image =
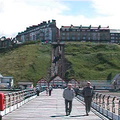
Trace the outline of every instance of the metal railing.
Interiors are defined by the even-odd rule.
[[[106,117],[112,120],[120,120],[120,97],[109,95],[109,93],[107,94],[100,93],[96,92],[93,98],[92,107],[100,113]],[[80,100],[84,101],[84,97],[83,99],[82,95],[81,93],[79,99],[82,99]]]
[[[33,89],[27,89],[20,91],[16,92],[8,93],[4,95],[6,97],[2,100],[4,100],[3,103],[4,103],[3,106],[5,109],[4,110],[0,110],[0,120],[2,119],[2,116],[18,108],[27,102],[36,97],[36,91]]]
[[[28,98],[35,95],[37,93],[32,89],[25,89],[27,90],[23,90],[18,92],[14,92],[6,94],[5,95],[5,108],[7,108],[21,102],[27,98]]]

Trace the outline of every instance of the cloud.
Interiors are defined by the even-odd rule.
[[[22,31],[26,29],[26,27],[27,27],[34,24],[38,24],[45,20],[54,19],[55,19],[57,15],[62,14],[62,13],[64,10],[68,10],[68,8],[64,5],[59,2],[58,2],[55,0],[44,0],[46,1],[40,0],[0,0],[0,18],[0,31],[1,35],[7,34],[8,35],[14,34],[14,33]]]
[[[120,22],[120,17],[119,13],[120,9],[119,4],[119,0],[89,0],[87,1],[91,1],[91,6],[94,10],[96,14],[93,18],[91,17],[89,18],[84,15],[85,14],[81,15],[79,15],[73,16],[75,15],[67,16],[61,16],[64,21],[63,24],[66,25],[70,24],[77,25],[89,25],[96,26],[100,25],[104,27],[110,26],[111,30],[112,28],[115,29],[120,29],[119,20]],[[61,19],[60,21],[59,19],[60,24],[62,23]],[[90,14],[90,13],[91,12],[87,13]],[[81,1],[83,0],[79,0]]]
[[[119,21],[120,21],[120,17],[119,13],[120,9],[119,4],[119,0],[0,0],[0,37],[4,35],[8,37],[14,37],[16,36],[18,32],[24,31],[28,26],[35,25],[40,23],[43,21],[47,21],[53,19],[55,19],[59,28],[63,25],[72,25],[70,24],[77,25],[86,25],[99,26],[97,25],[106,26],[110,25],[110,28],[120,28]],[[71,12],[71,15],[67,15],[63,14],[67,11],[71,10],[72,9],[63,1],[89,1],[91,6],[94,10],[96,14],[94,17],[95,18],[85,16],[85,14],[73,15]],[[87,13],[90,14],[90,13],[91,12]]]

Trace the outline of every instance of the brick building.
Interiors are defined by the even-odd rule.
[[[110,32],[110,38],[112,43],[120,43],[120,29],[111,29]]]
[[[72,26],[62,26],[60,29],[60,39],[63,41],[78,41],[93,42],[108,42],[112,41],[110,39],[110,31],[109,27],[100,27],[102,26],[94,27],[90,26],[92,25],[88,26],[81,26],[83,25],[79,26],[75,26],[71,25]]]

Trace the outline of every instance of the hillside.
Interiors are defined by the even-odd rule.
[[[31,44],[27,45],[24,45],[14,49],[0,53],[0,73],[4,76],[13,76],[15,81],[15,83],[19,81],[33,81],[34,83],[35,84],[40,78],[45,77],[46,77],[50,65],[51,51],[51,46],[49,45]]]
[[[71,66],[69,70],[68,70],[66,74],[66,78],[74,78],[78,80],[109,80],[113,79],[113,78],[116,74],[120,73],[120,45],[114,44],[106,44],[88,43],[67,43],[66,46],[65,50],[66,52],[66,57],[69,62],[70,62]]]
[[[120,45],[114,44],[109,44],[81,43],[79,42],[75,43],[71,42],[73,43],[66,43],[65,48],[65,57],[67,60],[70,66],[67,67],[69,68],[67,71],[65,75],[67,76],[64,76],[68,79],[74,78],[78,80],[109,80],[113,79],[114,76],[120,72]],[[51,62],[51,45],[43,45],[36,43],[38,44],[32,44],[24,45],[14,49],[9,50],[2,52],[0,52],[0,73],[4,76],[13,76],[15,81],[15,85],[18,81],[33,81],[35,85],[36,83],[40,78],[45,77],[46,77],[48,73],[48,69],[50,68]]]

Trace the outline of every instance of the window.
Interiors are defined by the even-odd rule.
[[[115,35],[113,33],[110,35]]]
[[[92,38],[88,37],[88,41],[89,40]]]
[[[111,37],[111,39],[116,39],[113,37]]]
[[[62,37],[63,40],[65,40],[65,37]]]
[[[69,32],[67,32],[66,34],[68,37],[69,33]]]
[[[72,40],[75,40],[75,37],[72,37]]]
[[[66,29],[66,31],[69,31],[69,29]]]
[[[68,40],[71,38],[67,37],[67,41]]]
[[[66,33],[62,33],[63,37],[65,34]]]
[[[85,38],[87,37],[83,37],[83,40],[87,39]]]

